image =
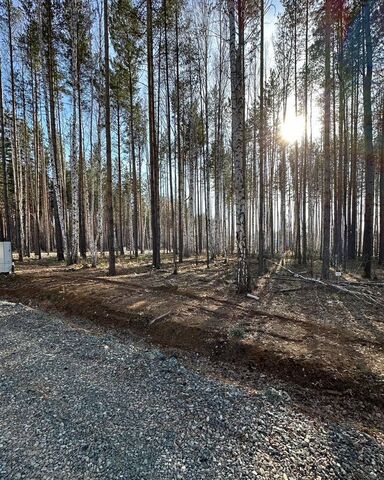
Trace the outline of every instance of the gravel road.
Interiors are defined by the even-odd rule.
[[[0,479],[147,479],[156,480],[179,479],[312,479],[384,479],[384,448],[371,437],[347,425],[322,421],[299,412],[287,394],[271,385],[259,394],[250,394],[240,388],[209,379],[184,366],[178,358],[166,355],[135,340],[118,339],[109,333],[84,329],[73,323],[18,304],[0,301]]]

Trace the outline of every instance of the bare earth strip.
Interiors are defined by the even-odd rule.
[[[259,368],[300,385],[334,391],[344,395],[371,401],[379,405],[384,404],[384,313],[380,307],[363,304],[351,296],[298,282],[281,271],[265,283],[260,301],[235,295],[232,279],[233,266],[217,262],[208,271],[204,265],[186,262],[174,276],[171,265],[155,273],[147,263],[125,262],[118,267],[116,277],[108,277],[104,269],[70,268],[46,260],[39,263],[33,262],[18,266],[17,276],[0,279],[0,296],[71,315],[80,315],[100,324],[118,328],[120,332],[129,331],[160,345],[202,353],[211,358],[228,361],[251,368]],[[377,288],[377,298],[382,298],[383,288]]]

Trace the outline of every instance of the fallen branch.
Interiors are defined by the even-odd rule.
[[[300,287],[296,287],[286,288],[274,291],[273,293],[277,294],[281,294],[297,291],[305,289],[310,288],[310,286],[298,286]]]
[[[157,321],[158,321],[165,318],[166,317],[172,312],[170,311],[167,312],[153,319],[149,322],[149,325],[151,325]]]
[[[310,277],[306,277],[299,273],[297,273],[282,265],[279,267],[290,273],[295,278],[308,282],[313,283],[325,287],[331,288],[339,292],[346,293],[351,295],[368,303],[384,306],[384,303],[378,301],[368,294],[363,292],[355,291],[349,289],[344,286],[337,284]],[[276,265],[280,265],[273,261],[267,260],[267,261]]]
[[[367,287],[371,286],[378,287],[384,287],[384,283],[378,282],[359,282],[361,281],[356,282],[352,282],[345,280],[341,281],[343,282],[339,282],[343,285],[346,285],[356,287]]]
[[[249,293],[247,293],[247,297],[257,300],[259,300],[261,299],[257,296]]]

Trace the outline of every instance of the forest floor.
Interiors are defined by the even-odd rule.
[[[16,275],[0,278],[0,297],[49,310],[87,318],[100,325],[112,327],[122,333],[135,334],[155,344],[199,353],[216,360],[233,362],[247,371],[245,378],[255,369],[260,369],[301,386],[325,392],[339,398],[363,400],[382,407],[384,403],[384,309],[382,305],[384,289],[384,271],[376,270],[376,280],[369,282],[360,278],[357,267],[348,270],[354,272],[330,279],[333,284],[349,290],[343,293],[334,288],[302,280],[297,274],[310,277],[305,267],[296,265],[288,258],[277,265],[269,261],[270,271],[255,283],[253,294],[259,299],[236,295],[233,281],[234,261],[217,260],[207,269],[203,261],[197,263],[191,259],[185,262],[174,276],[170,257],[165,257],[162,270],[154,271],[151,267],[150,258],[144,255],[137,260],[122,257],[118,258],[117,276],[108,277],[105,258],[95,270],[82,265],[71,267],[57,263],[52,255],[41,260],[27,259],[22,264],[16,263]],[[311,268],[315,273],[320,266],[315,263]],[[287,266],[296,276],[286,271]]]

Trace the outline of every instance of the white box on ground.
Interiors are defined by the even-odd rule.
[[[12,271],[12,263],[13,265],[12,257],[11,242],[7,241],[4,241],[0,242],[0,273],[11,273]]]

